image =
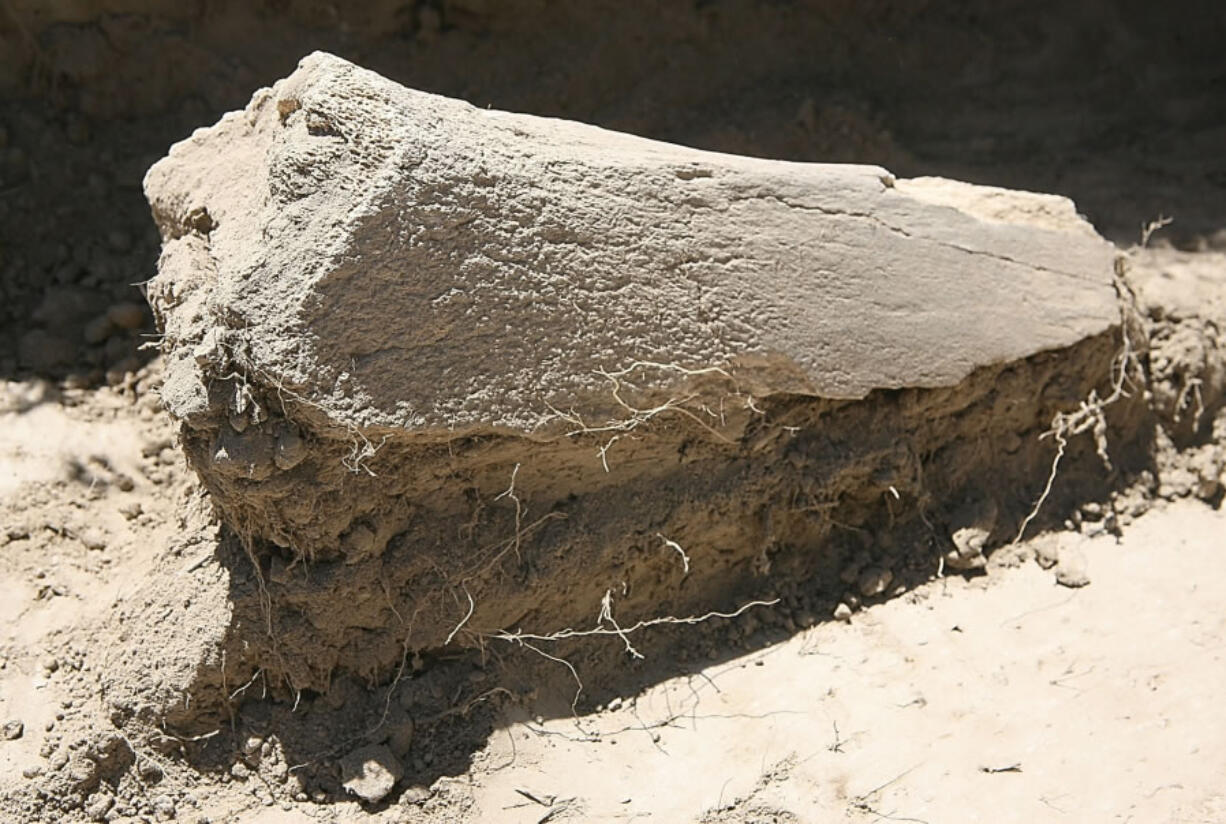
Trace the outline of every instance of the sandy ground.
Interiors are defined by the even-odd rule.
[[[578,810],[574,818],[589,821],[794,821],[869,820],[1034,822],[1039,821],[1221,821],[1226,815],[1226,714],[1220,705],[1220,686],[1226,678],[1226,581],[1221,574],[1226,548],[1226,514],[1198,503],[1178,503],[1144,516],[1118,542],[1109,535],[1092,539],[1071,533],[1043,538],[1081,545],[1093,583],[1079,590],[1062,587],[1034,562],[996,570],[985,580],[946,579],[856,615],[851,624],[826,622],[770,649],[690,677],[662,684],[617,710],[572,722],[517,723],[492,739],[483,773],[469,787],[485,822],[536,822],[545,811],[521,792]],[[575,739],[598,734],[599,744]]]
[[[874,821],[1220,821],[1226,818],[1226,714],[1219,689],[1226,680],[1226,513],[1194,501],[1163,502],[1127,527],[1121,539],[1068,532],[1040,536],[1018,549],[998,552],[986,577],[947,577],[853,616],[849,624],[828,620],[773,646],[613,702],[595,714],[538,722],[514,704],[465,773],[407,790],[386,808],[365,811],[356,802],[310,805],[262,793],[258,787],[200,779],[191,806],[180,804],[177,819],[197,822],[420,821],[538,822],[553,821],[773,822]],[[44,761],[39,751],[77,714],[96,711],[71,674],[98,640],[95,628],[173,537],[187,479],[175,453],[164,451],[165,425],[129,393],[109,388],[62,397],[40,384],[8,384],[0,423],[0,618],[0,721],[21,720],[22,737],[0,742],[0,783],[11,786]],[[1082,551],[1091,584],[1078,590],[1062,586],[1033,559],[1059,545],[1062,557]],[[0,821],[21,821],[14,811],[0,811]],[[139,820],[112,812],[108,820]]]

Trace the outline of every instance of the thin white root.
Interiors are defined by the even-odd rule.
[[[1203,380],[1198,377],[1186,378],[1177,400],[1173,417],[1176,424],[1182,420],[1183,413],[1188,407],[1194,398],[1196,406],[1193,417],[1193,429],[1198,428],[1205,410],[1202,391]]]
[[[680,555],[683,566],[683,574],[688,575],[690,568],[690,558],[682,547],[676,542],[668,538],[661,533],[657,533],[657,536],[663,541],[665,546],[674,550]]]
[[[352,446],[349,455],[342,459],[342,464],[352,473],[364,472],[371,477],[377,477],[377,475],[365,462],[374,457],[387,441],[389,436],[385,434],[377,445],[373,444],[357,427],[349,427],[349,433],[352,439]],[[303,402],[300,398],[298,402]]]
[[[636,360],[626,367],[615,372],[608,373],[603,370],[598,370],[599,374],[614,378],[623,377],[641,368],[653,368],[665,371],[673,371],[688,376],[697,376],[709,374],[716,374],[731,380],[731,374],[719,367],[707,367],[699,369],[689,369],[674,363],[664,363],[660,362]]]
[[[515,493],[515,483],[521,464],[517,462],[513,469],[509,486],[506,490],[495,497],[494,502],[506,497],[515,502],[515,531],[512,544],[512,548],[517,559],[520,559],[520,547],[522,535],[522,520],[525,510],[520,500]]]
[[[678,617],[670,616],[640,621],[629,627],[607,627],[599,624],[591,629],[579,630],[568,628],[546,635],[518,632],[501,631],[490,637],[509,642],[519,642],[524,639],[542,642],[552,642],[575,638],[598,636],[615,636],[623,638],[648,627],[670,624],[675,625],[693,625],[715,618],[735,618],[752,608],[762,606],[772,606],[779,603],[779,598],[767,601],[754,600],[729,613],[714,611],[698,616]]]
[[[588,630],[576,630],[568,628],[555,633],[544,635],[520,632],[498,632],[489,637],[515,644],[528,649],[549,660],[563,665],[570,673],[577,687],[571,702],[571,710],[578,724],[578,702],[584,686],[576,668],[570,661],[543,650],[537,643],[552,642],[573,638],[600,636],[615,636],[621,639],[629,655],[640,660],[645,657],[631,644],[628,636],[645,628],[666,624],[693,625],[715,618],[734,618],[757,606],[771,606],[779,603],[779,599],[749,602],[730,613],[712,611],[700,616],[678,617],[667,616],[638,622],[631,627],[621,627],[613,617],[611,590],[607,590],[602,599],[596,627]]]
[[[1049,437],[1054,438],[1057,448],[1043,491],[1028,514],[1023,520],[1011,545],[1017,545],[1023,538],[1026,530],[1050,495],[1070,438],[1091,430],[1095,440],[1096,452],[1109,472],[1113,467],[1108,453],[1107,426],[1104,409],[1122,398],[1130,396],[1125,388],[1128,378],[1128,372],[1135,359],[1126,323],[1122,324],[1123,346],[1112,367],[1112,392],[1105,398],[1099,399],[1096,390],[1091,390],[1086,400],[1082,401],[1078,409],[1071,412],[1060,412],[1054,416],[1051,427],[1040,436],[1040,440]]]
[[[698,398],[695,394],[670,399],[664,403],[651,408],[634,407],[622,397],[626,376],[639,369],[651,368],[675,372],[687,376],[718,375],[732,382],[732,376],[722,368],[710,367],[699,369],[688,369],[677,364],[646,361],[634,361],[628,367],[612,372],[600,368],[594,372],[610,382],[612,396],[617,405],[628,413],[626,418],[608,420],[602,424],[588,423],[573,409],[564,412],[547,403],[546,407],[553,417],[569,424],[574,428],[563,433],[563,438],[589,434],[612,433],[608,440],[598,448],[597,454],[605,471],[609,473],[608,452],[616,442],[656,417],[670,411],[687,417],[716,438],[726,443],[732,443],[730,439],[685,406]],[[705,409],[707,414],[722,422],[722,416]],[[748,406],[759,413],[749,397]]]
[[[612,590],[607,590],[601,601],[601,607],[596,624],[601,625],[606,621],[611,625],[615,633],[624,642],[627,654],[636,659],[642,660],[644,656],[635,649],[622,629],[618,624],[612,613]]]
[[[1150,221],[1142,226],[1141,233],[1141,248],[1146,248],[1153,234],[1174,222],[1173,218],[1160,215],[1157,219]]]
[[[443,646],[448,646],[455,637],[467,623],[472,616],[475,608],[475,603],[473,597],[465,587],[464,591],[469,603],[468,611],[463,618],[450,633],[446,639]]]
[[[263,668],[258,669],[247,682],[233,691],[229,696],[229,701],[232,701],[251,687],[254,683],[263,673]]]
[[[555,656],[520,638],[515,641],[521,646],[526,648],[549,660],[561,664],[569,670],[576,684],[576,691],[573,696],[570,707],[572,715],[578,716],[577,706],[584,687],[582,680],[573,664],[569,661],[563,658]]]
[[[256,403],[249,390],[249,373],[257,375],[274,387],[284,416],[288,417],[284,398],[288,396],[297,404],[323,412],[322,407],[298,393],[284,386],[277,378],[252,364],[247,356],[240,352],[237,345],[223,341],[217,341],[231,362],[243,370],[239,372],[232,371],[219,377],[220,380],[239,380],[238,394],[245,402]],[[350,453],[341,459],[342,465],[353,474],[363,472],[372,477],[378,476],[367,464],[387,442],[390,436],[385,434],[378,444],[373,443],[360,428],[346,423],[345,428],[351,442]]]

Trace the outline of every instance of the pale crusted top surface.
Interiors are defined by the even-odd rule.
[[[788,163],[703,152],[564,121],[476,109],[465,103],[407,89],[328,54],[315,53],[272,89],[258,91],[247,108],[177,145],[147,175],[146,190],[167,243],[161,273],[151,294],[175,346],[196,351],[209,329],[220,329],[213,342],[268,381],[307,398],[337,420],[362,426],[429,428],[492,426],[532,432],[561,408],[597,418],[614,410],[607,373],[641,361],[730,368],[754,393],[794,392],[853,399],[878,388],[955,385],[976,368],[1072,344],[1117,322],[1110,245],[1098,238],[1066,199],[934,181],[897,182],[879,167]],[[201,402],[210,360],[172,356],[168,385]],[[666,390],[683,375],[679,371],[642,368],[633,377]]]

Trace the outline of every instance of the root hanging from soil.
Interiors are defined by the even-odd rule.
[[[677,552],[681,559],[683,567],[683,575],[688,575],[690,570],[690,558],[682,546],[675,541],[668,538],[661,533],[657,533],[657,536],[664,542],[664,546]]]
[[[577,638],[601,636],[615,636],[622,639],[632,657],[642,658],[631,645],[627,637],[646,628],[663,625],[695,625],[715,618],[730,619],[738,617],[752,608],[773,606],[779,603],[779,599],[750,601],[731,612],[711,611],[701,615],[684,617],[667,616],[639,621],[629,627],[621,627],[611,620],[611,591],[606,591],[597,625],[591,629],[579,630],[568,628],[549,634],[539,634],[501,631],[488,636],[495,639],[516,643],[526,640],[542,642],[554,642]],[[611,621],[610,627],[603,624],[606,619]]]
[[[769,607],[779,603],[779,599],[750,601],[730,612],[711,611],[701,615],[684,617],[666,616],[637,621],[634,625],[623,627],[617,622],[613,614],[612,590],[607,590],[602,599],[596,625],[590,629],[580,630],[568,628],[547,634],[502,631],[485,635],[486,638],[498,640],[525,648],[549,660],[562,665],[569,671],[576,684],[570,707],[573,715],[578,721],[578,703],[584,689],[584,684],[574,664],[562,657],[554,655],[543,649],[538,645],[574,639],[597,637],[618,637],[624,645],[626,654],[636,660],[644,660],[645,656],[634,647],[629,636],[647,628],[664,625],[696,625],[716,618],[733,619],[756,607]]]
[[[1135,387],[1129,373],[1143,374],[1129,330],[1136,308],[1128,298],[1128,290],[1124,283],[1124,258],[1117,258],[1115,282],[1120,304],[1122,347],[1112,364],[1111,392],[1101,399],[1093,388],[1075,411],[1059,412],[1055,415],[1049,428],[1038,437],[1042,440],[1051,437],[1056,444],[1056,450],[1044,488],[1031,509],[1022,521],[1010,546],[1017,546],[1023,539],[1027,529],[1037,516],[1050,495],[1071,438],[1092,431],[1097,453],[1108,473],[1115,472],[1108,450],[1108,427],[1104,410],[1121,399],[1132,397],[1127,386]],[[1161,219],[1148,225],[1143,233],[1143,245],[1155,230],[1169,223],[1170,219]]]

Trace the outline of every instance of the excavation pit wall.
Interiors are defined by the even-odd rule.
[[[252,684],[290,696],[322,691],[347,674],[375,684],[399,676],[408,662],[507,643],[555,655],[588,629],[612,638],[641,622],[736,610],[780,595],[822,605],[889,596],[943,568],[976,570],[985,550],[1010,540],[1045,488],[1056,447],[1045,433],[1059,414],[1093,404],[1085,421],[1110,440],[1084,433],[1071,441],[1047,503],[1053,513],[1073,495],[1100,494],[1149,461],[1143,401],[1118,391],[1143,349],[1118,277],[1118,257],[1065,199],[936,180],[899,181],[881,167],[783,163],[701,152],[569,123],[484,110],[406,89],[329,55],[316,54],[246,107],[177,145],[145,178],[165,248],[148,296],[164,338],[164,402],[221,523],[212,558],[189,564],[202,616],[184,653],[144,695],[112,678],[115,715],[178,724],[221,714]],[[622,669],[627,649],[592,664],[593,671]],[[166,612],[154,584],[144,611]]]

